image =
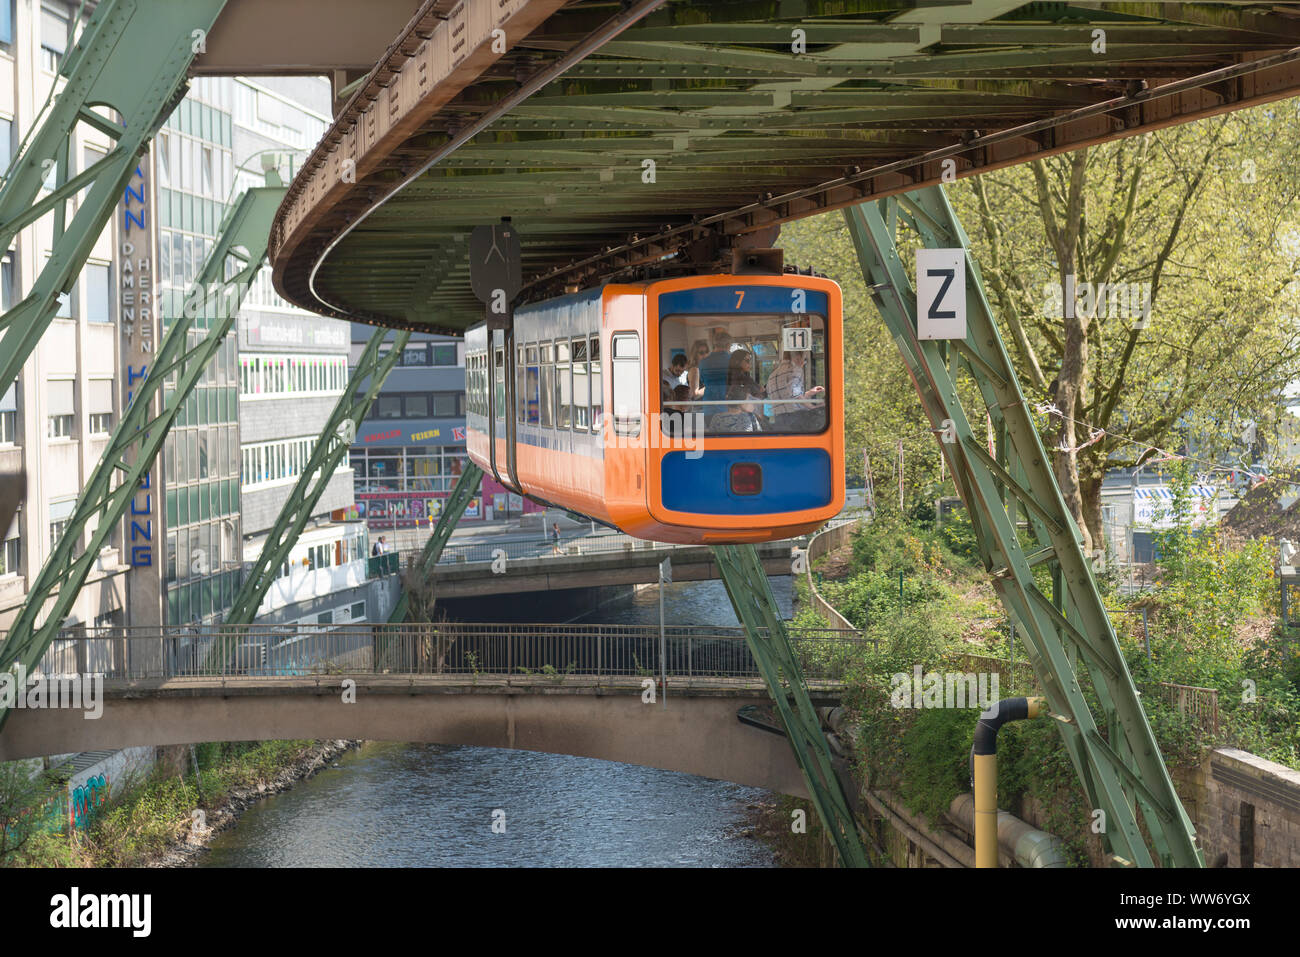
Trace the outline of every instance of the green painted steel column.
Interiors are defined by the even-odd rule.
[[[279,575],[282,566],[351,445],[357,430],[392,368],[396,365],[410,336],[408,331],[398,331],[388,353],[381,356],[380,350],[390,330],[381,327],[371,337],[350,377],[348,388],[340,398],[324,427],[311,456],[270,531],[262,551],[235,598],[225,623],[236,626],[251,624],[270,585]],[[224,645],[219,642],[216,651],[218,656]]]
[[[427,580],[433,575],[441,553],[469,503],[477,493],[484,471],[468,460],[451,494],[444,504],[436,527],[416,563],[416,570]],[[388,620],[391,625],[405,622],[409,611],[409,599],[404,589]]]
[[[981,556],[999,594],[1015,622],[1092,809],[1104,812],[1102,838],[1116,862],[1126,866],[1153,866],[1152,848],[1164,866],[1203,867],[1193,828],[1168,775],[1081,545],[1081,535],[1063,500],[992,315],[977,264],[969,254],[969,241],[940,187],[933,187],[844,210],[867,286],[905,361],[934,430],[954,440],[940,443],[974,526]],[[897,222],[910,226],[928,248],[965,248],[967,337],[947,344],[959,357],[958,371],[971,376],[984,407],[973,413],[977,422],[989,415],[1001,439],[997,455],[990,454],[974,431],[938,342],[917,340],[916,296],[900,257],[895,232]],[[1048,565],[1056,584],[1050,597],[1036,585],[1032,572],[1037,565]],[[1091,709],[1084,688],[1090,688],[1099,702],[1100,716]],[[1029,519],[1025,532],[1017,528],[1018,511]]]
[[[224,6],[226,0],[101,0],[59,71],[66,84],[53,96],[12,162],[0,190],[0,250],[7,249],[19,229],[52,212],[55,216],[55,246],[27,296],[0,318],[0,393],[11,385],[52,320],[60,296],[70,293],[89,255],[131,179],[149,141],[185,93],[185,77],[199,46]],[[116,141],[105,158],[70,179],[67,174],[70,137],[78,123],[90,124]],[[67,203],[85,189],[70,223],[63,228]],[[109,107],[123,117],[124,126],[109,120],[92,108]],[[55,172],[55,189],[42,198],[43,184],[52,168]]]
[[[815,807],[845,867],[870,867],[849,801],[832,766],[832,758],[785,623],[780,614],[766,574],[754,545],[728,545],[712,547],[721,576],[738,618],[746,632],[746,640],[774,702]]]
[[[284,195],[284,187],[266,187],[247,190],[227,214],[212,251],[196,279],[182,316],[176,317],[160,343],[153,366],[135,388],[134,398],[124,411],[101,458],[79,496],[65,532],[31,584],[24,606],[0,644],[0,668],[13,669],[21,665],[30,672],[59,631],[100,551],[121,520],[154,461],[175,418],[233,326],[241,300],[264,260],[272,218]],[[187,349],[188,333],[201,313],[209,318],[209,334],[192,349]],[[155,396],[173,372],[177,374],[177,382],[158,416],[151,415]],[[98,520],[84,551],[79,546],[92,518]],[[232,261],[242,267],[227,278]],[[7,710],[0,710],[0,726],[7,717]]]

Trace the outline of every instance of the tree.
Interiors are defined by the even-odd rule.
[[[1029,404],[1047,409],[1040,428],[1067,505],[1079,523],[1088,549],[1102,547],[1100,484],[1107,469],[1143,464],[1165,449],[1194,441],[1198,460],[1212,460],[1236,446],[1252,421],[1261,439],[1281,417],[1283,388],[1300,374],[1300,331],[1295,320],[1300,243],[1294,200],[1300,184],[1290,168],[1300,144],[1299,101],[1291,100],[1125,139],[963,180],[947,192],[968,232],[1011,357]],[[898,354],[870,303],[841,215],[832,213],[786,225],[781,236],[788,261],[817,268],[842,284],[845,304],[846,439],[850,477],[860,473],[860,448],[892,463],[899,439],[904,443],[909,493],[933,493],[942,468],[938,449]]]
[[[1198,459],[1208,463],[1234,445],[1249,424],[1277,420],[1282,389],[1300,373],[1300,336],[1295,319],[1295,181],[1287,166],[1295,144],[1296,102],[1258,108],[1133,137],[969,179],[951,195],[969,230],[1027,399],[1049,403],[1042,432],[1066,503],[1083,530],[1086,549],[1103,546],[1100,489],[1107,469],[1141,465],[1160,454],[1158,449],[1195,442]]]

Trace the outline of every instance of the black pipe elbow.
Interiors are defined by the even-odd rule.
[[[1029,702],[1027,696],[998,700],[992,716],[981,716],[975,730],[971,755],[996,755],[996,741],[998,732],[1002,725],[1010,721],[1026,719],[1029,715]]]
[[[969,762],[970,779],[974,788],[974,756],[979,755],[996,755],[997,751],[996,745],[997,735],[1002,725],[1010,721],[1027,719],[1030,715],[1029,699],[1025,696],[998,700],[992,716],[982,715],[976,726]]]

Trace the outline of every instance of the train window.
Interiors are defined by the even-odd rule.
[[[495,418],[504,420],[506,412],[505,365],[504,350],[499,347],[493,351],[494,363],[494,384]]]
[[[660,331],[661,367],[670,370],[673,356],[680,352],[688,357],[688,375],[700,392],[679,397],[668,411],[699,414],[704,417],[704,435],[749,433],[808,434],[822,431],[827,424],[826,318],[816,313],[752,314],[733,315],[677,314],[663,318]],[[678,417],[666,416],[665,429]]]
[[[599,432],[603,425],[603,400],[602,383],[600,369],[600,336],[591,336],[589,350],[591,410],[591,425],[592,431]]]
[[[526,359],[524,380],[525,402],[525,424],[539,425],[539,377],[538,350],[536,346],[528,346],[526,352]]]
[[[540,347],[539,411],[540,425],[547,427],[553,426],[554,420],[552,405],[554,382],[554,353],[553,346],[548,343]]]
[[[553,403],[557,428],[568,429],[571,424],[572,381],[569,358],[570,351],[568,342],[557,342],[555,347],[556,351],[556,361],[555,390],[553,394]]]
[[[633,436],[639,435],[641,418],[641,400],[642,390],[639,339],[635,333],[623,333],[613,335],[612,348],[613,358],[611,374],[614,422],[615,432],[620,435]]]
[[[587,339],[585,337],[572,340],[573,398],[573,428],[586,431],[589,427],[589,413],[590,399],[588,381],[587,354]]]
[[[525,349],[522,345],[517,348],[515,389],[516,395],[516,421],[523,424],[526,420],[527,405]]]

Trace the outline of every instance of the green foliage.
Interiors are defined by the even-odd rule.
[[[125,778],[116,784],[110,797],[85,830],[66,833],[66,829],[35,832],[18,853],[5,862],[24,866],[137,867],[149,861],[182,836],[192,824],[195,809],[211,810],[225,802],[236,788],[250,788],[269,781],[309,750],[311,741],[272,741],[264,742],[218,742],[195,745],[203,786],[201,794],[189,763],[180,777],[156,767],[149,775],[137,779]]]

